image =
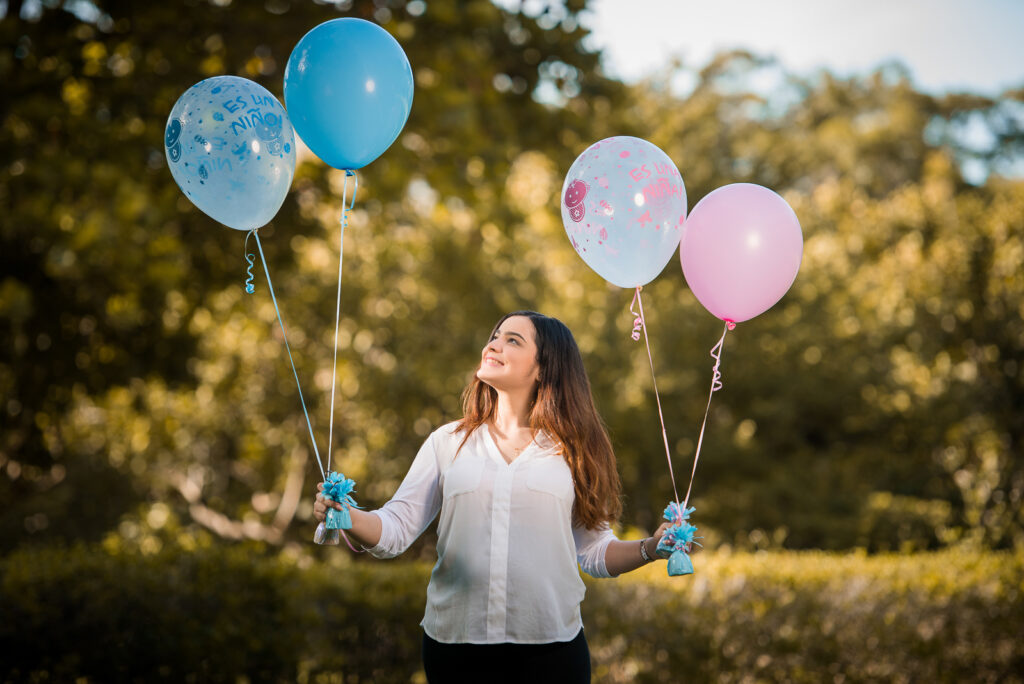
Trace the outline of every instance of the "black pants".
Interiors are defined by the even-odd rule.
[[[423,641],[423,662],[428,684],[539,684],[543,682],[557,682],[561,684],[589,684],[591,680],[590,654],[582,629],[572,641],[540,644],[448,644],[439,642],[424,634]]]

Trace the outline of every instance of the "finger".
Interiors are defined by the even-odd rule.
[[[322,482],[317,484],[317,491],[319,492],[323,490],[323,488],[324,484]]]

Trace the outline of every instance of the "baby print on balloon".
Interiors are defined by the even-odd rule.
[[[588,191],[589,187],[584,181],[578,179],[570,183],[564,194],[564,204],[568,208],[570,218],[577,223],[581,221],[585,215],[585,206],[583,203]]]
[[[682,224],[686,214],[686,192],[682,177],[672,161],[656,146],[639,138],[619,136],[599,141],[585,150],[572,165],[563,185],[561,212],[567,234],[575,249],[589,266],[603,278],[620,287],[634,288],[652,281],[670,260],[682,237]]]
[[[280,102],[259,84],[236,76],[218,76],[197,83],[181,96],[170,113],[165,131],[165,149],[173,178],[194,204],[217,221],[232,228],[248,231],[263,226],[275,216],[290,188],[295,166],[294,134],[286,112]]]
[[[180,121],[175,119],[168,123],[165,133],[165,145],[167,149],[167,155],[171,162],[175,163],[180,160],[182,148],[179,140],[182,128]]]

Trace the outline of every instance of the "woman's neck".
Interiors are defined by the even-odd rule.
[[[513,434],[517,431],[530,429],[530,406],[529,397],[525,394],[512,393],[497,391],[497,397],[498,401],[491,421],[500,432],[507,435]]]

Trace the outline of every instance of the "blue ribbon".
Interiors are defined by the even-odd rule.
[[[338,336],[340,322],[340,308],[344,242],[344,233],[348,223],[348,213],[354,206],[358,185],[358,176],[351,170],[346,170],[343,191],[342,212],[340,220],[339,253],[338,279],[336,309],[336,323],[334,339],[334,356],[332,373],[331,396],[329,418],[329,433],[327,453],[327,470],[330,471],[330,463],[333,450],[333,430],[335,398],[335,391],[337,371]],[[354,178],[354,186],[350,204],[347,200],[348,177]]]
[[[284,341],[286,349],[298,390],[301,405],[303,410],[315,456],[322,474],[326,478],[326,473],[317,447],[311,422],[305,402],[296,368],[287,337],[281,314],[273,287],[268,267],[257,230],[252,230],[251,234],[255,239],[268,283],[268,289],[270,293]]]
[[[247,272],[247,279],[245,285],[245,290],[247,294],[252,294],[256,291],[253,283],[254,279],[254,275],[252,271],[254,264],[255,255],[248,252],[248,238],[255,234],[255,229],[247,234],[245,242],[245,258],[248,263]]]
[[[350,507],[359,508],[351,494],[355,491],[355,481],[338,472],[331,472],[324,481],[322,492],[323,498],[342,504],[342,510],[327,508],[326,529],[351,529],[352,525],[350,513]]]

